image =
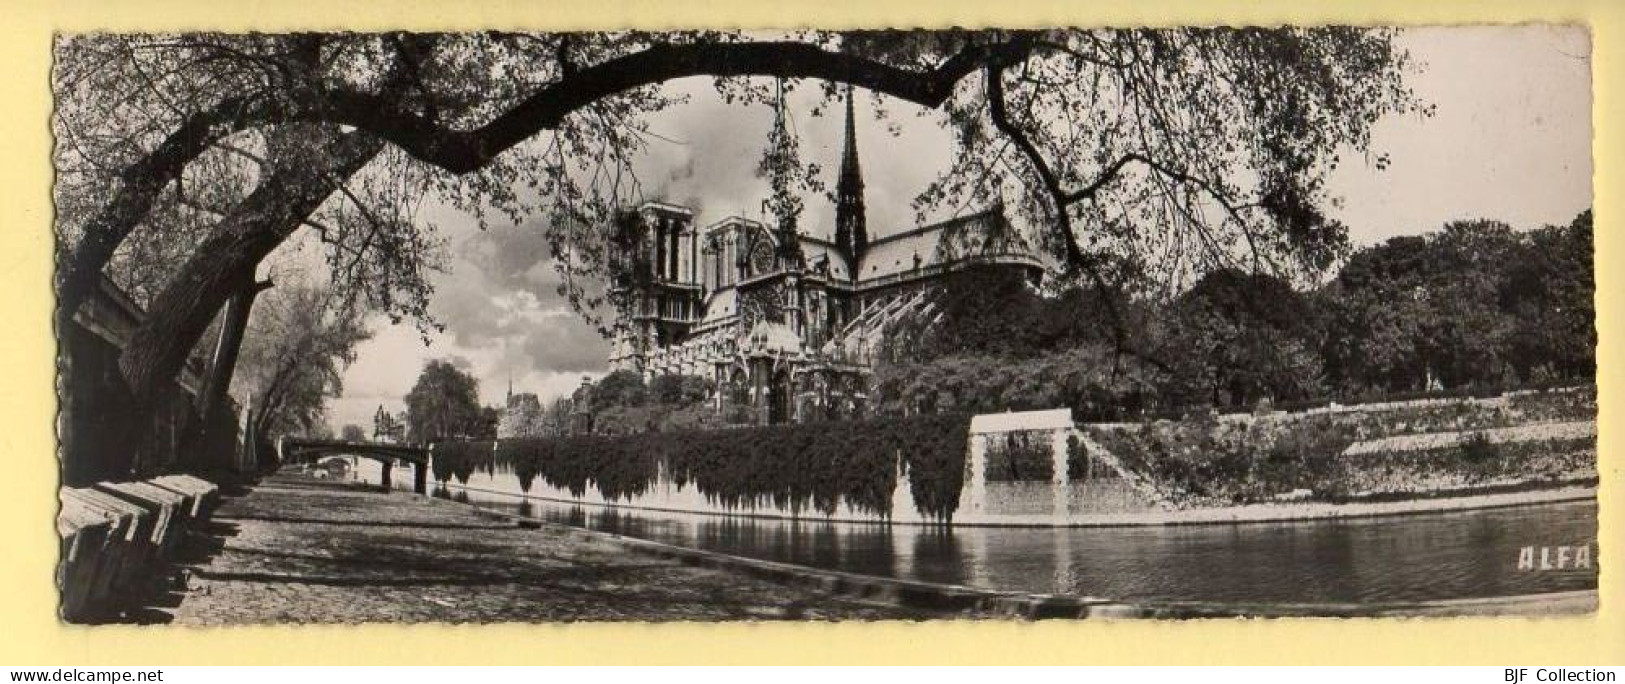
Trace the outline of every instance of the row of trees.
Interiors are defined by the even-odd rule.
[[[676,102],[659,87],[675,79],[708,75],[735,104],[763,104],[783,88],[813,85],[832,100],[843,83],[930,111],[956,134],[955,165],[920,197],[922,209],[990,204],[1002,198],[1044,227],[1043,243],[1071,273],[1093,273],[1102,255],[1183,250],[1195,243],[1208,263],[1245,256],[1293,269],[1320,265],[1347,240],[1315,209],[1324,203],[1323,179],[1340,158],[1369,151],[1371,125],[1385,115],[1423,110],[1401,80],[1410,64],[1389,30],[1318,27],[1261,29],[1208,28],[905,32],[800,31],[774,36],[741,32],[601,33],[71,35],[58,38],[53,65],[59,320],[70,321],[114,262],[129,258],[153,266],[147,315],[121,353],[118,365],[135,413],[119,428],[139,445],[153,407],[229,300],[253,285],[260,264],[297,233],[314,235],[323,245],[333,292],[343,302],[428,326],[429,275],[444,258],[434,227],[416,213],[425,199],[446,203],[479,217],[541,218],[573,304],[592,311],[588,282],[605,268],[606,232],[590,229],[642,193],[632,169],[648,141],[644,117]],[[1141,263],[1180,263],[1148,255]],[[126,471],[141,462],[132,448]]]
[[[1398,237],[1354,252],[1326,283],[1300,288],[1279,277],[1233,269],[1213,270],[1178,295],[1162,298],[1124,288],[1078,286],[1047,296],[1030,291],[1019,279],[983,271],[955,276],[939,298],[940,319],[927,330],[902,330],[876,376],[882,410],[994,410],[1072,406],[1084,415],[1108,417],[1203,407],[1251,406],[1261,400],[1355,399],[1419,391],[1491,389],[1593,379],[1595,371],[1594,282],[1591,212],[1586,211],[1568,224],[1520,232],[1495,221],[1458,221],[1430,234]]]
[[[585,382],[570,396],[556,398],[545,406],[535,394],[513,394],[502,414],[496,431],[499,438],[555,437],[581,433],[617,434],[698,429],[716,425],[719,421],[709,401],[715,384],[706,378],[684,375],[661,375],[646,382],[639,372],[621,370],[607,374],[596,382]]]
[[[963,449],[970,419],[963,415],[938,415],[793,425],[750,426],[724,431],[709,430],[607,435],[600,434],[506,439],[494,445],[470,441],[437,447],[435,473],[443,481],[454,476],[465,482],[470,474],[480,469],[511,468],[526,491],[537,478],[581,497],[591,485],[610,501],[638,496],[657,484],[662,472],[679,486],[693,486],[708,499],[731,510],[745,510],[766,505],[834,514],[843,504],[870,514],[889,516],[901,465],[919,511],[935,520],[949,521],[957,507],[965,470]]]
[[[1317,298],[1325,329],[1322,347],[1329,382],[1335,387],[1404,389],[1541,382],[1594,376],[1596,341],[1594,297],[1593,216],[1586,210],[1568,224],[1519,233],[1500,223],[1485,221],[1456,222],[1430,235],[1396,238],[1356,254]]]
[[[409,441],[423,443],[559,436],[582,433],[625,434],[707,427],[716,421],[707,400],[713,385],[702,377],[678,375],[659,376],[646,383],[640,373],[622,370],[607,374],[597,382],[585,382],[571,396],[559,398],[545,406],[535,394],[511,395],[505,408],[481,406],[478,396],[478,382],[471,374],[448,360],[429,360],[406,397],[405,434]]]

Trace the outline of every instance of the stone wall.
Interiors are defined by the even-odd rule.
[[[143,431],[149,441],[134,450],[128,442],[134,418],[133,403],[118,366],[123,349],[146,313],[111,282],[106,280],[58,336],[58,428],[62,481],[71,486],[85,486],[98,481],[150,475],[180,468],[191,470],[231,470],[241,453],[235,414],[238,409],[229,398],[212,432],[216,443],[191,445],[186,443],[199,427],[200,417],[195,406],[205,373],[197,362],[189,361],[173,384],[160,394],[150,413],[151,428]],[[126,462],[132,452],[142,455],[142,463]]]

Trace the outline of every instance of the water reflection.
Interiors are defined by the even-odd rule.
[[[1074,528],[953,528],[752,519],[606,509],[588,512],[579,506],[557,506],[542,502],[519,503],[473,492],[475,504],[516,511],[525,504],[535,517],[577,526],[745,556],[853,572],[999,589],[1128,599],[1301,603],[1344,602],[1391,602],[1509,595],[1596,588],[1597,568],[1538,572],[1517,570],[1518,549],[1528,545],[1596,543],[1595,503],[1580,503],[1356,521],[1088,529]]]
[[[738,555],[853,572],[997,589],[1141,600],[1296,603],[1391,602],[1498,596],[1597,588],[1597,506],[1594,501],[1370,519],[1246,524],[1101,528],[1011,528],[926,526],[734,517],[587,506],[451,486],[452,499],[569,525]],[[1579,546],[1590,545],[1591,567],[1541,571],[1518,570],[1519,551],[1525,547]]]

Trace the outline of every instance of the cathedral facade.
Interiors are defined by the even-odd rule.
[[[862,179],[855,136],[852,97],[848,92],[844,151],[836,191],[836,215],[833,242],[736,216],[700,227],[689,208],[661,203],[647,203],[636,209],[637,239],[626,247],[636,251],[637,277],[617,286],[624,303],[610,360],[613,368],[637,370],[649,378],[663,374],[697,375],[714,381],[714,407],[730,422],[778,423],[860,416],[866,412],[875,354],[899,322],[926,320],[933,314],[932,290],[946,274],[969,268],[1015,269],[1032,280],[1042,276],[1044,263],[997,206],[974,214],[871,238],[866,220]]]

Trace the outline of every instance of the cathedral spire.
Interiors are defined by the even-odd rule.
[[[836,219],[835,242],[848,259],[851,277],[856,280],[859,270],[859,262],[867,245],[866,221],[864,203],[864,190],[859,163],[855,130],[854,104],[852,87],[848,84],[846,91],[845,143],[836,192]]]
[[[775,259],[780,269],[800,271],[804,265],[796,220],[801,212],[802,200],[795,194],[797,154],[797,143],[788,126],[788,113],[786,109],[785,84],[782,78],[778,80],[774,127],[770,135],[771,148],[765,170],[769,173],[774,195],[765,203],[773,206],[778,242]]]

